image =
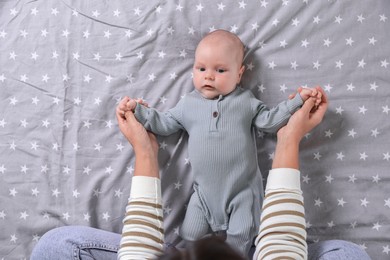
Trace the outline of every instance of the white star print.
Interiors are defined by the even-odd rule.
[[[313,62],[313,68],[319,70],[319,67],[322,65],[318,62],[320,61],[315,61],[317,62]]]
[[[388,105],[384,106],[382,108],[383,111],[381,112],[388,114],[389,114],[390,108],[389,109]]]
[[[300,21],[296,18],[295,17],[292,21],[292,25],[296,27],[297,26],[299,25]]]
[[[381,15],[380,16],[380,21],[382,22],[386,22],[386,21],[388,18],[383,14]]]
[[[41,172],[46,173],[47,173],[49,169],[47,165],[42,165],[41,168]]]
[[[302,181],[303,182],[308,184],[310,180],[309,176],[307,175],[301,177],[303,178]]]
[[[327,224],[329,228],[333,228],[335,226],[334,221],[330,221],[332,222],[328,222]]]
[[[376,129],[378,128],[371,130],[371,136],[375,137],[375,139],[378,135],[379,134],[381,133]]]
[[[359,108],[359,113],[364,114],[368,111],[367,110],[364,105],[360,107]]]
[[[11,235],[10,243],[11,242],[16,243],[16,242],[18,239],[14,233],[13,235]]]
[[[260,1],[261,7],[262,7],[266,8],[268,4],[268,2],[264,0],[262,0]]]
[[[161,13],[162,9],[162,7],[161,6],[157,6],[155,12],[159,14]]]
[[[124,147],[122,144],[123,143],[118,143],[120,144],[116,144],[116,150],[118,150],[122,152]]]
[[[226,6],[222,3],[222,2],[218,4],[218,10],[219,10],[223,11]]]
[[[69,36],[70,33],[67,29],[62,31],[62,36],[66,38]]]
[[[362,153],[360,153],[360,159],[362,160],[366,160],[368,157],[368,155],[364,152]]]
[[[177,181],[177,183],[174,183],[174,189],[179,190],[181,189],[179,188],[183,185],[179,182],[181,181]]]
[[[335,19],[335,23],[341,24],[342,19],[343,20],[340,16],[336,16]]]
[[[98,10],[96,10],[92,12],[92,16],[98,18],[100,14]]]
[[[347,40],[346,38],[346,45],[352,46],[352,45],[354,42],[352,38],[348,38]]]
[[[13,189],[9,189],[9,195],[15,197],[18,192],[17,192],[15,188],[11,188]]]
[[[326,182],[331,183],[333,183],[331,182],[335,179],[331,176],[331,174],[327,176],[326,177]]]
[[[285,41],[287,40],[284,40],[280,42],[280,47],[284,48],[289,44]]]
[[[272,62],[268,63],[268,67],[273,70],[273,69],[277,67],[277,66],[274,61],[270,61]]]
[[[55,51],[53,52],[52,53],[52,59],[57,59],[59,56],[59,54]]]
[[[202,4],[200,2],[197,6],[196,4],[196,11],[202,12],[203,8],[204,8]]]
[[[243,1],[239,2],[239,8],[241,9],[245,9],[245,8],[247,4]]]
[[[317,153],[314,153],[314,159],[319,161],[322,156],[319,152],[315,152]]]
[[[4,164],[0,166],[0,171],[3,175],[7,169],[5,168]]]
[[[364,68],[366,64],[364,60],[364,59],[360,60],[358,63],[358,67],[360,68]]]
[[[138,52],[137,55],[137,59],[143,59],[144,54],[143,54],[142,50]]]
[[[338,114],[342,115],[342,112],[345,110],[341,107],[342,106],[336,108],[336,114]]]
[[[388,200],[384,200],[385,202],[384,206],[389,207],[390,209],[390,198],[386,199]]]
[[[104,77],[106,78],[105,81],[106,82],[110,83],[113,78],[112,79],[111,75],[108,75]]]
[[[115,195],[113,196],[120,198],[123,194],[123,192],[119,189],[114,191],[115,193]]]
[[[18,55],[14,53],[16,52],[13,51],[9,53],[9,59],[16,60],[16,58]]]
[[[59,10],[58,12],[57,8],[51,8],[51,14],[54,14],[52,15],[57,16],[59,14]]]
[[[52,189],[52,196],[58,198],[59,194],[61,193],[58,189],[54,189],[53,191]]]
[[[128,30],[126,30],[125,33],[125,37],[127,38],[131,38],[131,35],[134,33],[132,31]]]
[[[180,50],[180,55],[178,56],[185,58],[187,54],[186,50],[184,48],[181,52]]]
[[[66,212],[62,214],[62,218],[67,221],[69,220],[70,216],[68,212]]]
[[[356,183],[354,182],[358,179],[354,176],[356,175],[354,174],[350,176],[349,177],[349,182]]]
[[[315,200],[315,206],[320,207],[321,207],[322,202],[323,203],[320,198],[319,198]]]
[[[387,68],[387,67],[389,64],[386,59],[382,61],[381,62],[381,67]]]
[[[139,16],[140,16],[142,11],[141,10],[138,6],[135,10],[134,8],[134,15]]]
[[[348,136],[351,136],[353,139],[355,137],[357,133],[356,133],[354,129],[352,129],[348,131]]]
[[[113,12],[113,16],[118,17],[119,17],[119,16],[121,12],[117,9],[114,11]]]
[[[361,206],[367,207],[368,203],[369,205],[369,200],[368,202],[366,198],[363,199],[360,199],[361,203]]]
[[[84,213],[83,216],[84,216],[84,220],[88,222],[90,221],[91,215],[90,217],[89,213]]]
[[[342,161],[344,159],[345,155],[344,156],[343,152],[338,153],[335,155],[337,155],[337,159]]]
[[[359,16],[358,14],[357,20],[358,22],[363,23],[363,22],[365,19],[361,13]]]
[[[15,16],[19,13],[16,9],[12,8],[14,9],[10,9],[10,15]]]
[[[374,176],[371,177],[373,178],[372,182],[374,182],[378,184],[381,179],[378,174]]]
[[[76,189],[72,191],[72,195],[74,198],[78,198],[78,197],[80,194],[77,189]]]
[[[346,201],[345,202],[343,198],[340,199],[337,199],[338,203],[338,206],[344,207],[344,204],[348,203]]]
[[[379,230],[379,229],[383,226],[378,223],[380,222],[376,222],[376,224],[375,222],[372,228],[373,229],[377,230],[378,232]]]
[[[373,37],[371,38],[369,38],[369,44],[374,45],[376,45],[374,44],[378,41]]]
[[[111,166],[105,168],[105,173],[109,174],[109,175],[113,172],[113,168],[112,170]]]
[[[182,7],[179,3],[177,6],[176,4],[176,10],[182,12],[183,8],[183,5]]]
[[[83,174],[85,174],[89,175],[89,174],[91,170],[91,167],[90,169],[88,165],[87,167],[84,167],[83,170]]]

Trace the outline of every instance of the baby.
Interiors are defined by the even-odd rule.
[[[193,82],[196,89],[180,100],[176,106],[166,112],[160,112],[152,108],[148,108],[142,101],[124,97],[118,107],[123,116],[126,111],[133,111],[137,119],[148,130],[156,134],[166,136],[181,130],[187,131],[189,135],[188,151],[194,178],[193,193],[190,199],[180,234],[185,241],[197,240],[211,232],[226,231],[226,241],[246,256],[256,235],[260,220],[260,211],[263,189],[261,176],[258,165],[255,138],[255,127],[265,132],[275,133],[286,124],[292,114],[309,98],[315,99],[317,106],[321,101],[321,94],[315,89],[299,89],[299,93],[270,110],[249,91],[238,86],[245,69],[243,65],[244,47],[241,41],[236,35],[224,30],[217,30],[207,35],[201,40],[196,49],[193,71]]]

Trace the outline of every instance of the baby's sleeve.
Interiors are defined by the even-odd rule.
[[[263,102],[257,99],[253,95],[251,98],[251,102],[252,110],[254,114],[253,123],[259,130],[270,133],[276,133],[282,126],[286,125],[291,115],[301,107],[303,103],[302,99],[298,93],[294,98],[280,103],[276,106],[272,108],[268,108]]]
[[[181,121],[182,102],[179,102],[175,107],[165,112],[161,112],[153,108],[149,108],[140,104],[137,104],[135,110],[134,114],[137,119],[147,130],[152,132],[158,135],[167,136],[179,131],[180,130],[184,129],[183,125],[182,125]]]

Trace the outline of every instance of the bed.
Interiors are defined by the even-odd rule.
[[[173,107],[181,97],[192,90],[191,68],[196,44],[206,33],[220,28],[236,33],[246,45],[245,72],[242,85],[271,107],[283,100],[300,86],[308,87],[323,86],[329,98],[330,106],[323,123],[305,137],[301,144],[301,170],[307,220],[308,240],[345,239],[360,245],[374,259],[389,259],[390,247],[390,46],[390,4],[387,0],[367,1],[250,0],[186,1],[182,0],[162,1],[71,1],[0,1],[0,259],[28,259],[32,249],[46,231],[63,225],[85,225],[120,233],[133,170],[134,155],[130,146],[119,132],[114,111],[119,100],[126,95],[142,98],[151,106],[163,111]],[[191,164],[187,154],[187,135],[183,132],[159,139],[160,149],[159,160],[162,178],[166,239],[169,244],[181,243],[178,231],[192,187]],[[257,131],[258,160],[264,179],[271,166],[276,136]]]

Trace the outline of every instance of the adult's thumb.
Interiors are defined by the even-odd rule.
[[[135,117],[133,112],[129,111],[126,111],[124,117],[125,115],[126,120],[131,123],[135,123],[133,122],[136,121]]]
[[[310,98],[306,100],[303,105],[301,109],[307,113],[311,113],[310,112],[313,108],[315,105],[315,101],[311,98]]]

